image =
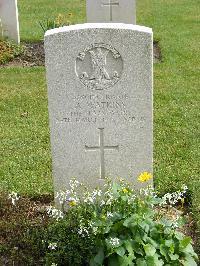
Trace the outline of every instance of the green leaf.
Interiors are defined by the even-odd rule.
[[[182,265],[187,266],[197,266],[197,264],[193,258],[193,257],[189,255],[185,257],[187,258],[183,261],[181,261],[182,263]]]
[[[108,266],[122,266],[119,264],[118,257],[117,255],[111,255],[113,256],[109,256],[108,261]]]
[[[98,264],[96,265],[102,265],[104,260],[104,253],[103,248],[100,248],[97,254],[94,258],[94,262]]]
[[[123,222],[123,224],[125,227],[129,227],[131,223],[132,224],[135,224],[133,225],[137,224],[137,221],[139,217],[138,214],[132,214],[134,215],[130,215],[132,216],[128,218]]]
[[[160,253],[164,256],[167,261],[169,260],[168,253],[168,248],[163,244],[161,244],[160,247]]]
[[[134,253],[131,241],[129,240],[127,240],[124,242],[125,246],[126,249],[130,255],[134,254]]]
[[[158,259],[158,255],[153,255],[155,256],[147,256],[146,258],[147,266],[160,266],[164,265],[164,262],[163,261]]]
[[[176,231],[174,235],[175,235],[176,239],[181,240],[184,238],[184,234],[180,232]]]
[[[137,258],[136,265],[139,266],[147,266],[147,264],[145,260],[146,259],[139,258],[138,260]]]
[[[193,256],[193,257],[197,259],[198,257],[196,253],[195,253],[193,248],[191,244],[189,244],[185,247],[187,248],[182,249],[182,253],[183,251],[186,255],[189,254]]]
[[[135,264],[133,262],[133,256],[130,256],[126,257],[128,256],[124,256],[122,257],[118,257],[118,261],[120,266],[134,266]]]
[[[179,255],[177,254],[172,254],[170,253],[168,254],[171,260],[174,261],[179,259]]]
[[[154,246],[150,244],[146,244],[145,246],[144,244],[144,249],[147,256],[154,256],[154,255],[156,252],[156,250]]]
[[[189,245],[191,241],[191,237],[187,237],[183,238],[180,242],[180,248],[183,249],[187,247],[188,245],[188,243]]]
[[[126,251],[124,247],[121,246],[117,248],[116,247],[115,251],[119,256],[123,257]]]
[[[148,233],[150,228],[149,224],[148,224],[144,221],[141,223],[140,224],[141,228],[147,233]]]
[[[143,249],[139,243],[134,240],[132,242],[132,247],[135,252],[135,253],[139,254],[143,256],[145,255]]]

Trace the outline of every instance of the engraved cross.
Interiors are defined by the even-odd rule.
[[[102,6],[105,7],[109,7],[110,13],[110,21],[113,21],[113,7],[115,6],[119,6],[119,0],[118,1],[116,0],[117,1],[113,0],[108,0],[108,3],[106,3],[102,2]]]
[[[105,150],[119,150],[119,145],[115,146],[105,146],[104,143],[104,128],[99,128],[100,132],[99,139],[99,146],[96,146],[90,147],[86,145],[85,146],[85,150],[88,151],[95,151],[99,150],[100,152],[100,179],[104,179],[105,177],[105,158],[104,153],[105,155]]]

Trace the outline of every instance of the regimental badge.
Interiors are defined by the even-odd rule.
[[[79,53],[76,60],[76,73],[81,82],[89,89],[94,90],[102,90],[107,89],[113,86],[118,82],[121,77],[123,68],[123,64],[122,57],[116,49],[109,45],[102,43],[98,43],[88,46],[84,51]]]

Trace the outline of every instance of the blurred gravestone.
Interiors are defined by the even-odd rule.
[[[87,22],[91,23],[95,23],[112,22],[110,23],[117,22],[131,24],[136,24],[136,5],[135,0],[87,0]]]
[[[18,15],[17,0],[0,0],[0,23],[1,33],[2,37],[6,36],[18,43],[20,42],[19,29]]]

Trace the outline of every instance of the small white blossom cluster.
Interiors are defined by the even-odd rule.
[[[177,202],[178,204],[178,201],[183,199],[185,194],[186,193],[188,189],[187,186],[184,185],[182,188],[182,191],[170,193],[166,193],[162,198],[162,203],[161,201],[160,205],[168,205],[166,204],[175,205]]]
[[[57,243],[53,242],[55,243],[50,243],[48,246],[49,249],[52,250],[56,250],[57,246]]]
[[[53,206],[49,206],[48,208],[47,206],[47,214],[51,217],[57,220],[58,221],[59,219],[63,219],[64,217],[64,213],[61,211],[57,209],[52,207]]]
[[[113,216],[114,215],[110,212],[107,212],[107,218],[112,218]]]
[[[16,205],[16,200],[17,202],[20,198],[20,197],[16,192],[12,192],[8,195],[8,199],[11,199],[13,205]]]
[[[106,202],[105,200],[105,205],[111,205],[114,199],[114,195],[113,195],[112,191],[109,190],[105,192]]]
[[[69,184],[71,192],[74,192],[76,188],[80,185],[81,185],[80,182],[75,179],[71,179],[69,182]]]
[[[57,192],[55,198],[58,199],[58,200],[61,205],[66,202],[66,199],[67,197],[70,193],[70,191],[68,190],[64,191],[61,191]]]
[[[111,246],[115,247],[119,246],[120,242],[120,241],[121,240],[116,237],[112,238],[112,236],[109,240],[109,242],[111,245]]]
[[[140,194],[146,196],[150,196],[157,197],[156,193],[155,192],[154,187],[151,185],[150,185],[146,188],[144,188],[140,189]]]
[[[90,229],[92,229],[93,234],[96,235],[98,231],[98,227],[94,225],[96,224],[93,222],[89,222],[89,225],[88,225]]]
[[[78,230],[78,234],[84,237],[88,236],[87,237],[89,236],[89,232],[87,227],[81,226],[80,227]]]
[[[102,191],[99,189],[95,189],[95,190],[91,192],[91,193],[87,191],[84,195],[83,200],[85,203],[91,204],[95,202],[98,197],[99,199],[102,195]]]
[[[53,263],[52,262],[51,266],[57,266],[59,264]]]
[[[93,224],[94,223],[89,223],[89,225],[87,226],[85,225],[82,219],[80,219],[80,226],[78,230],[78,234],[82,236],[83,237],[89,237],[89,231]]]

